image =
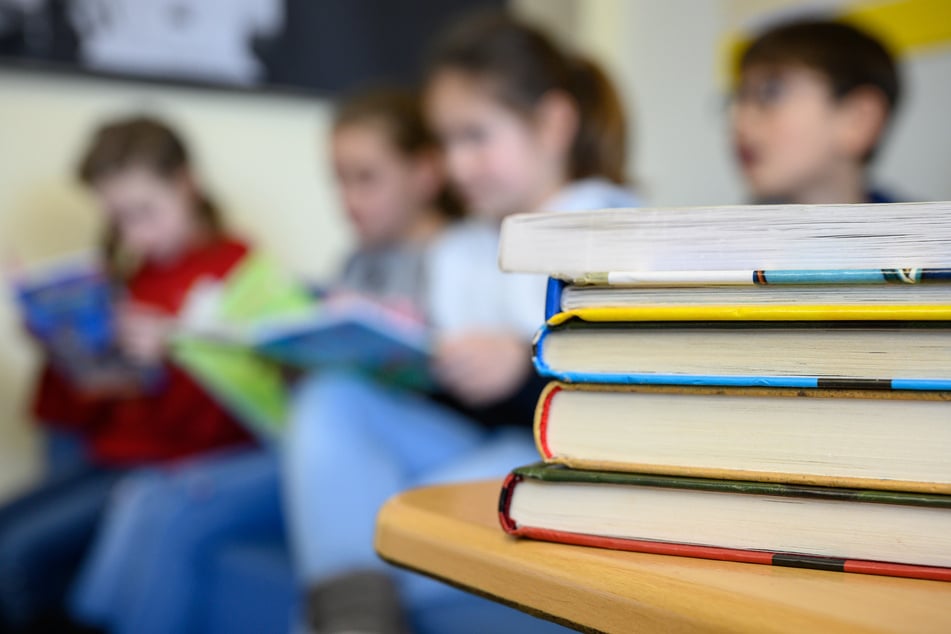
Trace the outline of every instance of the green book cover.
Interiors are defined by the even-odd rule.
[[[175,338],[172,350],[173,360],[185,369],[244,423],[260,436],[271,437],[279,434],[287,417],[288,395],[281,365],[261,356],[240,342],[240,336],[234,342],[191,334],[186,331]],[[291,316],[311,309],[316,302],[308,292],[279,266],[267,257],[253,254],[244,259],[224,281],[215,302],[213,318],[217,325],[240,332],[264,318]]]
[[[644,474],[570,469],[561,465],[539,463],[514,469],[513,474],[519,477],[559,483],[605,484],[695,490],[712,492],[791,497],[942,508],[951,508],[951,495],[926,494],[781,484]]]

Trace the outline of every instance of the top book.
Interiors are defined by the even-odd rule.
[[[569,281],[605,283],[600,277],[609,272],[659,273],[658,283],[722,283],[761,271],[843,271],[859,269],[951,268],[951,202],[841,205],[756,205],[715,207],[618,209],[577,212],[519,214],[506,218],[501,229],[500,264],[503,271],[544,274]]]

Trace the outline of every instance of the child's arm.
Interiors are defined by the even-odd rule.
[[[496,403],[512,396],[521,388],[531,373],[531,349],[529,343],[514,333],[504,332],[468,332],[444,339],[437,347],[434,356],[434,371],[437,381],[451,394],[470,407],[482,407]]]

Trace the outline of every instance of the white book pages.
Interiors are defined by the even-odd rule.
[[[581,212],[519,214],[508,217],[503,221],[500,249],[500,267],[506,272],[537,273],[572,279],[585,273],[620,271],[700,271],[872,269],[914,267],[951,268],[951,202],[844,205],[755,205],[715,207],[593,210]]]

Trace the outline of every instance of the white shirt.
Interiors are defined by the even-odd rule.
[[[446,231],[431,247],[429,265],[429,314],[435,327],[443,333],[478,330],[509,331],[529,339],[544,321],[546,277],[536,275],[502,273],[498,267],[499,229],[498,224],[470,219]],[[570,184],[554,196],[540,211],[565,211],[638,206],[638,201],[632,192],[603,179],[586,179]]]

